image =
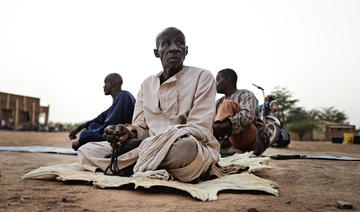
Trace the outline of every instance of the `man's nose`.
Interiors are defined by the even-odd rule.
[[[175,42],[172,42],[169,48],[170,51],[178,51],[179,49],[179,48],[176,44]]]

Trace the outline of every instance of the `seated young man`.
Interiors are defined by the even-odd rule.
[[[79,139],[73,142],[72,145],[73,149],[76,150],[81,146],[89,142],[103,141],[105,140],[103,137],[105,127],[109,125],[131,123],[135,103],[135,99],[131,93],[127,91],[121,89],[123,81],[121,76],[117,73],[114,73],[107,75],[104,81],[104,91],[105,95],[111,95],[113,99],[113,103],[108,109],[92,120],[86,122],[82,124],[70,132],[69,137],[71,139],[75,139],[77,138],[76,134],[80,132],[83,128],[84,129],[80,134]]]
[[[107,140],[117,139],[118,142],[126,142],[134,138],[143,139],[139,147],[121,155],[116,158],[117,166],[119,170],[134,166],[132,170],[136,174],[154,171],[159,171],[156,176],[169,174],[176,179],[185,182],[190,182],[208,173],[210,167],[219,160],[220,145],[212,134],[212,124],[215,114],[215,101],[216,89],[215,80],[210,72],[203,69],[182,65],[188,51],[184,34],[176,28],[167,28],[156,37],[156,48],[153,53],[161,60],[163,69],[160,73],[148,77],[142,84],[137,97],[132,124],[128,126],[120,125],[107,127],[105,131]],[[108,156],[112,153],[113,147],[107,142],[87,143],[78,150],[78,159],[81,166],[86,170],[95,171],[99,169],[104,170],[108,167],[111,160]]]
[[[231,69],[224,69],[219,71],[216,78],[216,86],[217,92],[225,95],[216,102],[216,114],[215,121],[213,125],[214,136],[218,139],[221,144],[221,155],[230,155],[239,152],[254,151],[255,155],[260,155],[265,151],[269,144],[270,132],[263,121],[260,118],[258,107],[258,101],[252,92],[244,89],[238,90],[236,85],[237,81],[237,73]]]

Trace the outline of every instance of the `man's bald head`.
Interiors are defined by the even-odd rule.
[[[116,73],[112,73],[108,75],[107,75],[105,79],[106,80],[108,80],[115,84],[117,86],[121,87],[123,82],[121,75],[120,75]]]
[[[185,42],[185,36],[182,31],[174,27],[169,27],[165,29],[158,34],[156,38],[156,48],[159,48],[160,42],[161,39],[166,35],[181,35],[183,38]]]
[[[231,91],[237,89],[236,85],[237,81],[237,75],[235,71],[231,69],[227,68],[220,71],[218,73],[216,77],[216,88],[218,93],[222,93],[226,95],[227,95],[228,91]]]
[[[223,69],[218,72],[218,74],[220,74],[225,78],[228,80],[229,84],[231,84],[231,85],[236,87],[237,81],[237,76],[236,72],[232,69],[228,68],[224,69]]]
[[[114,98],[117,94],[121,89],[123,81],[121,76],[119,74],[115,73],[110,73],[112,74],[107,75],[104,81],[104,91],[105,95],[112,95]]]

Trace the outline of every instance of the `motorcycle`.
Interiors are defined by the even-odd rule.
[[[277,146],[277,142],[279,138],[280,133],[282,129],[282,125],[280,121],[274,116],[270,115],[271,112],[277,112],[277,102],[275,96],[271,95],[269,95],[265,96],[264,89],[261,87],[257,85],[253,84],[255,87],[262,91],[262,92],[264,99],[264,103],[258,106],[259,111],[261,118],[264,122],[269,130],[271,131],[271,135],[270,139],[269,146]]]

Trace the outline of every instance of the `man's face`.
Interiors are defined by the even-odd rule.
[[[112,86],[112,81],[108,79],[110,78],[106,77],[104,81],[104,85],[103,87],[105,95],[109,95],[111,94]]]
[[[177,68],[182,66],[186,55],[187,55],[187,47],[185,43],[185,39],[182,34],[176,31],[171,31],[171,30],[162,34],[160,38],[159,39],[159,45],[157,49],[155,51],[155,55],[160,58],[164,69],[173,68]]]
[[[216,87],[217,93],[222,93],[222,95],[225,91],[225,90],[229,83],[227,79],[222,75],[224,74],[218,73],[216,77]]]

